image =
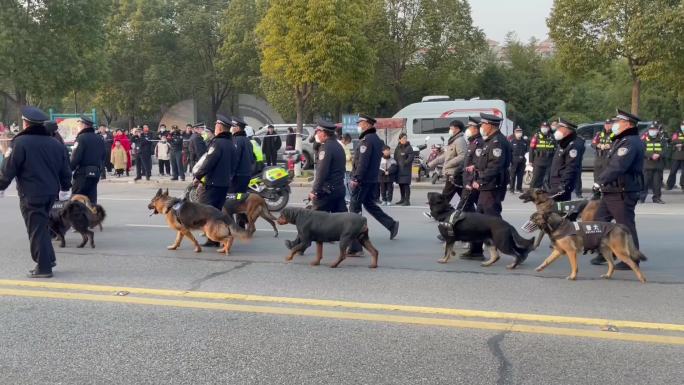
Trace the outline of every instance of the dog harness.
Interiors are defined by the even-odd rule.
[[[461,210],[454,210],[450,215],[447,220],[438,224],[438,229],[440,233],[444,238],[451,237],[455,236],[454,228],[456,223],[464,219],[465,216]]]
[[[568,236],[578,236],[582,237],[584,250],[585,252],[599,249],[603,237],[615,228],[615,224],[608,222],[577,222],[565,221],[557,230],[559,235],[555,238],[562,238]]]

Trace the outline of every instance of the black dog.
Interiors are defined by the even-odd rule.
[[[462,212],[453,208],[448,200],[438,193],[432,192],[427,194],[431,212],[435,218],[444,218],[437,227],[446,241],[444,257],[437,262],[446,263],[455,252],[453,248],[456,241],[471,242],[483,242],[490,247],[490,259],[482,264],[482,266],[490,266],[500,258],[498,251],[515,257],[515,261],[506,267],[513,269],[525,260],[533,245],[533,240],[521,237],[512,225],[500,218],[473,212]]]
[[[370,241],[366,217],[353,213],[331,213],[310,210],[303,208],[285,208],[281,213],[277,221],[280,225],[293,224],[297,227],[299,241],[292,247],[286,260],[291,261],[296,253],[301,253],[315,241],[317,245],[317,252],[316,259],[310,264],[319,265],[322,258],[323,242],[339,241],[340,253],[338,259],[330,266],[335,268],[346,258],[349,248],[354,240],[359,241],[364,248],[371,253],[371,263],[370,268],[376,268],[378,263],[378,252]]]
[[[90,240],[90,246],[95,249],[94,236],[94,232],[89,229],[101,224],[104,220],[106,216],[105,210],[99,205],[94,205],[94,212],[83,203],[79,201],[68,201],[64,202],[56,202],[53,206],[49,214],[49,227],[51,231],[57,238],[60,242],[59,248],[65,248],[65,235],[69,228],[73,227],[82,237],[82,243],[76,247],[83,248]]]

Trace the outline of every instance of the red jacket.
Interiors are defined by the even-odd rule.
[[[131,145],[130,141],[126,135],[122,133],[118,134],[115,134],[112,146],[112,150],[114,148],[117,141],[121,142],[122,146],[125,150],[127,157],[127,170],[130,170],[132,163],[130,151],[131,151]]]

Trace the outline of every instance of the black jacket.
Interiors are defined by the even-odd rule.
[[[359,138],[359,142],[353,158],[352,180],[362,183],[378,183],[379,171],[379,166],[382,155],[383,141],[377,136],[375,128],[370,128],[362,133]]]
[[[239,176],[251,176],[255,159],[251,142],[247,137],[245,131],[240,131],[232,135],[236,150],[236,162],[234,175]]]
[[[399,184],[411,184],[412,167],[414,158],[414,153],[412,145],[408,142],[404,145],[399,144],[396,148],[394,154],[394,158],[397,163],[397,167],[396,182]]]
[[[293,150],[295,149],[296,143],[296,137],[297,139],[296,133],[288,133],[286,137],[286,149]]]
[[[140,137],[139,146],[139,154],[143,156],[147,156],[151,157],[154,152],[154,148],[155,146],[153,142],[156,138],[153,133],[145,133],[143,132]]]
[[[282,147],[282,141],[280,137],[276,132],[271,134],[267,133],[262,142],[262,149],[265,154],[277,154],[277,151]]]
[[[601,186],[601,191],[606,193],[625,192],[637,192],[643,190],[643,161],[645,149],[639,137],[637,128],[631,128],[616,136],[613,144],[607,157],[607,162],[605,167],[599,176],[597,181]]]
[[[70,166],[76,177],[87,172],[86,168],[92,168],[96,167],[101,168],[104,163],[110,160],[106,158],[105,143],[100,135],[96,134],[91,126],[80,131],[76,138],[72,151]],[[98,175],[99,178],[99,170]]]
[[[525,154],[529,151],[529,144],[527,140],[523,138],[519,139],[513,137],[510,141],[512,152],[512,161],[516,162],[524,161]]]
[[[198,133],[193,133],[189,140],[188,152],[190,161],[197,162],[201,157],[207,151],[207,147],[205,142],[201,135],[197,134]]]
[[[49,134],[42,125],[34,125],[24,130],[14,137],[11,143],[9,152],[3,162],[0,172],[0,190],[5,190],[15,177],[17,181],[17,189],[20,197],[57,196],[60,190],[65,191],[71,189],[71,172],[68,157],[64,146]]]
[[[169,138],[169,142],[171,147],[171,151],[175,153],[179,153],[182,152],[183,148],[183,137],[180,131],[174,131],[170,134]]]
[[[205,184],[209,186],[217,186],[222,187],[229,186],[232,178],[234,175],[234,170],[236,158],[236,150],[232,140],[232,135],[228,132],[222,132],[212,140],[205,157],[196,166],[198,171],[194,173],[195,178],[200,179],[206,176]]]
[[[511,161],[511,155],[510,144],[501,132],[499,131],[485,139],[479,157],[476,152],[475,164],[477,171],[477,181],[482,191],[493,190],[500,190],[505,189],[509,180],[509,168]]]
[[[574,133],[558,141],[551,166],[550,177],[550,185],[552,193],[567,191],[574,191],[578,174],[580,171],[580,164],[584,148],[584,141]]]
[[[467,139],[467,151],[466,156],[463,163],[463,186],[470,185],[476,178],[477,172],[468,173],[465,170],[468,166],[475,165],[475,161],[479,155],[478,153],[478,149],[480,154],[484,145],[484,141],[478,132],[478,134]]]
[[[315,179],[311,190],[319,197],[330,194],[334,191],[342,191],[345,189],[344,184],[346,157],[344,150],[336,138],[332,137],[327,139],[322,145],[319,151],[318,167],[316,169]]]

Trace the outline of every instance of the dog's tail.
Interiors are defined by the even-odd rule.
[[[231,233],[238,236],[242,241],[244,241],[250,238],[249,233],[238,226],[234,219],[232,215],[229,215],[222,212],[221,219],[225,224],[229,226]]]
[[[101,205],[97,204],[94,205],[95,213],[98,223],[102,223],[106,217],[106,215],[107,215],[105,210]]]
[[[534,239],[529,239],[522,237],[512,225],[511,225],[509,229],[512,238],[514,242],[516,251],[519,253],[519,257],[523,260],[527,258],[528,254],[534,249]]]
[[[268,209],[269,208],[265,205],[264,205],[262,206],[261,207],[261,216],[265,218],[267,218],[275,222],[277,221],[277,218],[274,216],[272,214]]]
[[[588,201],[584,207],[580,212],[580,216],[583,222],[592,221],[596,221],[596,214],[600,205],[600,200],[593,199]]]
[[[647,257],[637,248],[631,235],[631,233],[628,228],[622,225],[618,225],[624,232],[624,249],[629,253],[629,257],[633,260],[638,262],[639,261],[646,261]]]

